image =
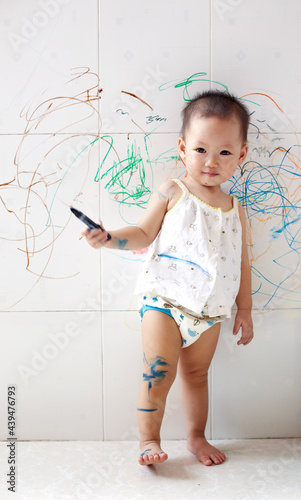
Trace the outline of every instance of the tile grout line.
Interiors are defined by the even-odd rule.
[[[209,0],[209,72],[210,86],[210,90],[212,90],[212,1],[214,0]]]
[[[101,389],[102,411],[102,440],[105,441],[105,400],[104,393],[105,387],[104,378],[105,380],[104,371],[104,342],[103,319],[103,314],[101,314],[100,332],[101,338],[101,376],[102,384]],[[97,3],[97,45],[98,43],[97,49],[98,59],[97,63],[98,73],[98,78],[100,78],[100,67],[101,47],[101,43],[100,30],[101,20],[100,16],[101,8],[100,4],[101,0],[98,0]],[[101,296],[102,284],[102,259],[100,255],[99,280],[100,294]],[[100,135],[100,99],[98,99],[98,135]],[[100,182],[98,188],[98,193],[99,197],[98,204],[98,212],[100,216],[101,203],[100,188]],[[98,151],[99,155],[98,159],[100,163],[100,142],[98,145]]]

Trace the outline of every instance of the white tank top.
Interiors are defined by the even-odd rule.
[[[208,315],[212,317],[223,315],[230,317],[232,308],[239,289],[240,281],[241,251],[241,226],[238,209],[238,200],[233,197],[233,208],[225,213],[219,208],[211,207],[188,191],[181,181],[174,179],[183,192],[181,196],[172,209],[166,213],[159,233],[149,250],[145,267],[138,280],[136,288],[136,295],[148,292],[176,302],[187,309],[196,314],[201,314],[202,309],[207,306]]]

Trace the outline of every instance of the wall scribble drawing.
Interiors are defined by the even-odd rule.
[[[24,271],[35,277],[26,290],[10,308],[19,303],[41,279],[73,279],[80,271],[75,269],[69,274],[57,274],[48,271],[58,240],[63,240],[70,218],[69,212],[64,209],[72,203],[81,205],[87,184],[99,184],[102,192],[106,191],[111,201],[118,210],[120,220],[129,223],[127,212],[131,206],[141,210],[145,208],[156,184],[166,178],[181,177],[182,171],[176,148],[158,152],[152,149],[152,135],[169,119],[161,117],[160,112],[132,92],[120,90],[129,99],[135,99],[145,110],[145,124],[134,122],[130,106],[126,112],[117,107],[115,113],[117,120],[126,114],[128,119],[137,126],[137,131],[143,139],[139,146],[134,134],[128,134],[126,149],[120,149],[115,134],[102,129],[102,118],[100,110],[100,100],[105,98],[105,89],[101,87],[98,75],[87,68],[77,68],[63,87],[62,95],[43,98],[45,93],[26,106],[20,113],[20,118],[25,121],[24,133],[16,151],[13,172],[0,185],[0,197],[2,208],[10,217],[10,224],[18,230],[19,237],[15,239],[5,235],[0,237],[15,244],[12,248],[24,256]],[[249,156],[245,163],[225,188],[238,198],[247,211],[250,228],[249,235],[249,244],[254,280],[254,297],[260,298],[261,309],[270,308],[284,300],[294,307],[301,302],[300,284],[301,219],[300,202],[300,148],[297,135],[293,133],[297,143],[286,145],[284,137],[275,137],[276,125],[260,114],[265,100],[288,120],[283,110],[267,92],[246,93],[242,98],[249,107],[251,116]],[[194,93],[213,83],[227,92],[228,88],[224,83],[211,81],[205,72],[199,72],[181,80],[175,80],[158,86],[158,92],[168,92],[169,99],[177,99],[180,90],[183,102],[189,100]],[[56,121],[56,117],[63,114],[65,123],[49,136],[44,133],[49,124]],[[88,126],[90,119],[96,121],[98,130],[91,132],[77,132]],[[143,252],[130,252],[124,259],[140,259]],[[101,144],[101,156],[99,166],[94,153]],[[36,163],[30,162],[33,155],[40,160]],[[149,108],[153,111],[154,120],[150,120]],[[56,159],[63,156],[63,163]],[[152,126],[147,131],[145,125]],[[258,238],[264,232],[264,238]]]
[[[301,49],[301,9],[299,0],[266,2],[255,0],[124,1],[120,0],[18,0],[0,2],[2,71],[0,112],[0,265],[1,399],[6,402],[8,386],[16,386],[17,439],[20,443],[17,488],[25,499],[45,495],[95,498],[99,493],[99,478],[102,496],[120,494],[120,484],[130,499],[133,483],[125,480],[121,461],[130,466],[123,453],[117,458],[118,441],[128,440],[133,445],[119,444],[132,455],[138,437],[137,414],[151,418],[160,414],[160,406],[149,401],[137,405],[137,391],[145,373],[144,387],[150,386],[151,401],[157,389],[153,375],[167,367],[151,367],[162,352],[153,352],[143,344],[136,286],[151,247],[125,251],[127,237],[121,234],[119,240],[124,250],[109,248],[95,251],[81,234],[86,225],[70,211],[70,205],[104,227],[113,237],[116,229],[139,223],[153,193],[159,193],[161,184],[175,178],[185,182],[186,168],[178,153],[182,109],[199,91],[216,90],[234,95],[246,105],[250,114],[248,155],[222,189],[240,200],[247,217],[247,245],[252,268],[252,316],[255,340],[244,349],[234,334],[236,306],[222,327],[210,371],[209,390],[210,409],[205,438],[212,440],[247,440],[244,452],[256,456],[256,445],[250,446],[251,439],[285,438],[278,457],[267,452],[259,461],[251,460],[247,473],[249,480],[222,484],[224,495],[248,495],[252,489],[259,499],[273,493],[276,481],[293,498],[298,480],[299,455],[294,438],[301,433],[301,365],[299,360],[301,317],[301,68],[298,63]],[[165,406],[168,420],[162,427],[162,441],[176,440],[181,457],[187,433],[180,403],[180,385],[177,380]],[[21,459],[33,454],[31,442],[38,443],[44,465],[58,446],[65,448],[63,468],[57,462],[58,476],[47,485],[49,474],[30,474],[31,462]],[[77,478],[63,478],[67,462],[74,463],[73,441],[88,449],[89,457]],[[215,484],[195,486],[196,495],[216,492]],[[187,482],[177,478],[176,494],[187,498]],[[0,418],[7,423],[7,406],[3,403]],[[2,441],[7,440],[7,426],[2,426]],[[200,467],[187,456],[192,471]],[[291,471],[288,481],[286,461],[289,455]],[[3,461],[4,475],[9,472],[8,462]],[[179,269],[179,264],[169,261],[167,265]],[[0,498],[6,488],[5,483],[0,485]],[[142,351],[146,352],[148,363],[143,363]],[[175,467],[171,460],[168,473]]]

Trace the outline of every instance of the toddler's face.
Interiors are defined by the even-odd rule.
[[[239,121],[234,117],[226,119],[222,119],[215,117],[202,117],[200,118],[194,118],[191,122],[185,140],[180,138],[178,144],[180,156],[186,166],[188,175],[192,180],[196,181],[200,184],[208,186],[217,186],[231,178],[235,172],[237,165],[240,165],[244,160],[248,150],[248,146],[242,144],[241,130]]]

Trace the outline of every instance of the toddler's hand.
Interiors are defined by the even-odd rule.
[[[86,229],[82,230],[81,233],[84,237],[85,236],[87,241],[92,247],[97,249],[102,247],[109,240],[107,231],[103,231],[100,229],[94,228],[90,230]],[[103,227],[101,221],[99,222],[101,226],[102,227]]]
[[[249,344],[252,340],[254,335],[253,332],[253,324],[251,316],[251,310],[246,310],[238,309],[236,316],[234,325],[233,330],[233,334],[236,335],[239,331],[241,327],[242,330],[241,337],[237,344],[238,345],[245,345]]]

